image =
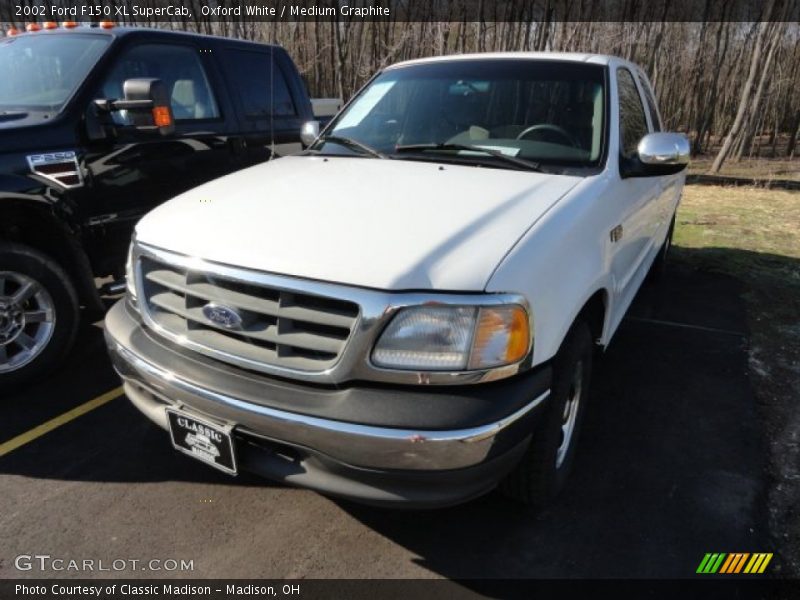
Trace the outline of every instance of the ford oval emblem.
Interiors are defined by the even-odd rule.
[[[203,315],[212,323],[226,329],[239,329],[242,325],[242,317],[235,309],[225,306],[212,303],[208,303],[202,309]]]

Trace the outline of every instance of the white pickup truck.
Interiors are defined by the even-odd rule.
[[[113,361],[135,406],[178,439],[201,426],[221,441],[219,458],[207,461],[230,474],[243,469],[285,482],[371,503],[440,506],[472,499],[498,486],[522,502],[541,506],[561,489],[570,469],[587,400],[593,355],[607,346],[648,271],[661,268],[668,249],[688,159],[688,143],[682,135],[664,132],[649,82],[640,68],[619,58],[598,55],[513,53],[442,57],[399,63],[380,71],[333,120],[305,153],[262,164],[205,184],[157,208],[138,223],[128,262],[128,294],[108,314],[105,333]]]

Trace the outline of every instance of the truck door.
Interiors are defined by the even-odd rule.
[[[609,233],[610,238],[615,302],[612,317],[612,330],[617,326],[636,293],[658,248],[654,243],[660,220],[659,201],[662,190],[661,177],[626,177],[621,170],[621,178],[615,200],[619,207],[618,221]],[[641,95],[631,71],[624,67],[618,67],[616,72],[620,141],[620,164],[636,158],[638,142],[650,131]]]
[[[89,213],[86,217],[87,228],[90,233],[88,243],[93,262],[108,260],[120,266],[119,253],[124,255],[133,225],[143,215],[155,206],[184,191],[235,169],[233,157],[234,146],[228,139],[229,127],[223,115],[218,86],[214,86],[201,56],[200,49],[190,43],[153,42],[141,40],[124,49],[102,79],[102,83],[94,96],[100,98],[122,98],[124,81],[134,78],[154,77],[162,80],[171,94],[171,105],[175,120],[175,133],[167,137],[132,130],[130,117],[123,111],[112,113],[117,133],[115,139],[87,143],[84,159],[86,170]]]

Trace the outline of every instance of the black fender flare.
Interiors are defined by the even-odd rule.
[[[91,265],[79,239],[79,228],[75,226],[70,217],[56,202],[45,196],[31,195],[8,192],[0,192],[0,240],[4,239],[32,246],[48,254],[63,267],[71,277],[81,303],[91,310],[105,311],[105,309],[95,284]]]

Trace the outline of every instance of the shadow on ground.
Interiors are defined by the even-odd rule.
[[[767,550],[763,505],[764,454],[754,400],[747,372],[745,314],[735,280],[689,271],[672,272],[663,286],[644,288],[600,365],[593,383],[592,405],[587,415],[574,472],[565,491],[553,508],[533,516],[495,493],[476,502],[439,513],[388,512],[342,503],[343,507],[364,523],[412,551],[426,568],[445,577],[691,577],[705,552]]]

